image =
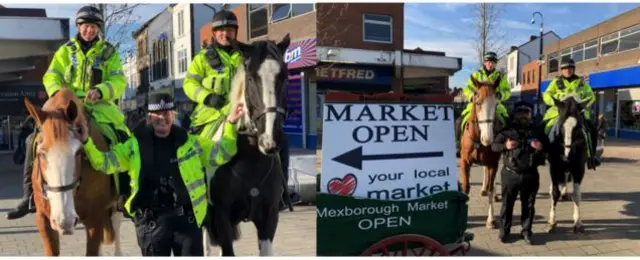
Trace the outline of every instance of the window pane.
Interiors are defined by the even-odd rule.
[[[592,48],[585,49],[584,54],[584,60],[587,60],[596,58],[597,54],[597,48],[595,47],[590,47]]]
[[[616,52],[618,47],[618,42],[617,40],[601,44],[601,52],[600,50],[601,55],[603,55],[611,53]]]
[[[364,31],[366,40],[372,40],[377,41],[390,42],[391,40],[391,26],[389,25],[374,24],[370,23],[365,23],[365,29]]]
[[[597,40],[593,40],[593,41],[588,42],[585,44],[585,48],[592,47],[592,46],[596,46],[598,43],[598,41]]]
[[[249,9],[252,10],[253,10],[266,6],[266,4],[249,4]]]
[[[583,60],[584,55],[583,50],[578,50],[580,51],[576,51],[572,53],[572,57],[575,62],[579,62]]]
[[[640,32],[638,33],[637,33],[626,36],[620,38],[620,51],[622,51],[634,49],[640,47]]]
[[[550,73],[557,72],[558,70],[558,60],[556,59],[554,59],[549,62],[549,71]]]
[[[583,44],[579,44],[581,45],[578,45],[574,47],[573,48],[573,52],[579,51],[582,50],[584,45]]]
[[[564,56],[571,53],[571,48],[567,48],[567,49],[561,51],[562,56]]]
[[[272,4],[272,16],[271,18],[272,22],[275,21],[283,19],[289,17],[291,6],[291,4]]]
[[[391,22],[391,18],[390,16],[382,15],[369,14],[365,14],[365,20],[369,20],[383,22]]]
[[[310,12],[312,12],[314,9],[314,4],[292,4],[292,16],[296,16]]]
[[[267,20],[267,12],[266,7],[265,9],[261,9],[250,14],[250,38],[260,37],[261,36],[266,35],[268,31]]]
[[[616,32],[611,34],[610,34],[601,38],[601,42],[607,42],[605,41],[616,39],[618,36],[618,32]]]
[[[631,34],[635,32],[640,32],[640,24],[623,30],[621,30],[620,35],[621,37],[624,36]]]

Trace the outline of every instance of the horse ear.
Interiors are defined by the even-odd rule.
[[[24,100],[25,106],[28,112],[34,120],[34,121],[39,127],[46,120],[47,114],[38,107],[34,105],[33,104],[26,96]]]
[[[473,85],[473,87],[478,88],[480,84],[479,83],[477,79],[475,77],[471,76],[470,78]]]
[[[79,113],[77,104],[72,100],[71,100],[68,105],[65,113],[69,122],[74,122],[76,119]]]
[[[291,41],[290,36],[288,33],[287,35],[285,35],[283,39],[278,43],[277,42],[277,46],[283,54],[284,53],[285,53],[290,44]]]

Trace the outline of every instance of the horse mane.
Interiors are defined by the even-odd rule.
[[[73,125],[83,124],[87,123],[82,103],[70,90],[64,88],[59,90],[57,94],[52,98],[48,99],[43,106],[42,111],[46,113],[48,119],[54,119],[52,120],[46,120],[43,122],[41,127],[47,129],[52,129],[49,131],[41,131],[41,135],[43,139],[43,143],[50,144],[57,142],[67,142],[69,139],[69,123]],[[71,102],[75,103],[75,107],[77,111],[74,111],[75,115],[74,122],[68,122],[69,119],[66,111]]]

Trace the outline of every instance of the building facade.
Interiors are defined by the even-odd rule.
[[[238,39],[242,41],[271,40],[279,41],[289,33],[292,42],[284,56],[289,68],[288,95],[288,108],[290,112],[285,123],[285,129],[290,139],[291,146],[315,149],[321,135],[322,111],[325,93],[330,90],[336,90],[367,94],[393,91],[420,94],[448,92],[448,77],[461,69],[461,58],[447,57],[443,52],[431,52],[418,49],[412,50],[404,50],[404,5],[400,3],[328,3],[302,4],[239,4],[233,10],[239,20]],[[201,29],[202,39],[211,39],[211,28],[207,25]]]
[[[546,66],[543,66],[543,77],[542,88],[543,92],[548,86],[551,79],[559,75],[559,64],[563,58],[570,57],[576,61],[576,75],[588,75],[588,82],[597,94],[597,101],[593,108],[594,112],[603,114],[610,124],[609,134],[622,138],[640,139],[640,76],[640,7],[634,9],[572,35],[545,48]]]
[[[137,68],[136,56],[134,55],[123,57],[123,73],[126,79],[126,88],[123,94],[119,103],[120,107],[124,113],[137,109],[136,100],[136,95],[137,89],[140,84],[140,77],[139,72]]]
[[[174,73],[172,64],[173,60],[173,31],[172,14],[169,8],[165,8],[162,12],[151,21],[148,26],[148,32],[147,47],[150,55],[149,62],[150,92],[164,92],[172,94],[175,87]]]

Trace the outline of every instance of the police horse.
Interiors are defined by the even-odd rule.
[[[560,100],[554,98],[554,103],[558,110],[558,120],[551,129],[549,133],[550,146],[548,150],[548,160],[550,164],[550,173],[552,182],[550,187],[551,199],[551,206],[548,224],[548,232],[554,232],[557,226],[556,217],[556,208],[561,196],[561,189],[565,188],[571,178],[573,185],[573,195],[574,211],[573,215],[574,223],[574,232],[584,232],[584,229],[580,214],[581,191],[580,186],[585,173],[587,158],[587,149],[586,138],[588,133],[586,129],[586,123],[582,111],[588,101],[581,101],[576,95],[570,95]]]
[[[203,236],[205,255],[209,255],[209,245],[221,246],[221,256],[234,256],[233,241],[239,239],[238,224],[242,221],[252,221],[257,229],[260,256],[273,256],[272,244],[279,219],[279,206],[284,190],[284,178],[279,158],[277,141],[284,134],[282,129],[285,113],[284,109],[287,74],[287,66],[284,62],[284,54],[290,42],[288,34],[281,42],[267,41],[258,41],[249,45],[234,41],[232,46],[242,52],[243,60],[231,83],[231,102],[245,102],[245,115],[238,123],[237,153],[231,161],[217,169],[213,177],[208,176],[209,211],[204,223]],[[213,140],[219,139],[222,127],[219,128]]]

